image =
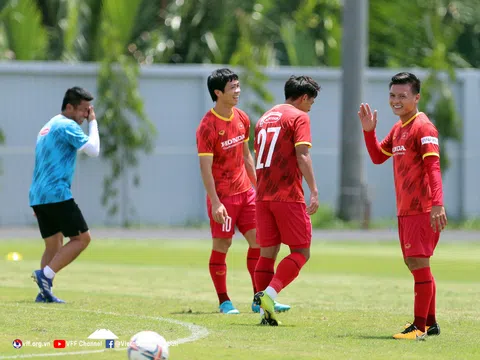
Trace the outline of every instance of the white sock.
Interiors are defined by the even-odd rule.
[[[43,270],[44,275],[49,279],[53,279],[55,277],[56,273],[48,266],[46,266]]]
[[[272,300],[275,300],[278,295],[278,294],[274,288],[270,286],[268,286],[265,291],[266,294],[269,295]]]
[[[264,311],[263,308],[260,308],[260,315],[263,316],[264,315]]]

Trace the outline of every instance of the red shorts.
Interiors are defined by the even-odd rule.
[[[244,234],[248,231],[256,227],[255,214],[255,190],[251,187],[248,191],[238,194],[226,197],[220,199],[222,203],[225,207],[229,216],[225,224],[220,224],[214,221],[212,214],[212,208],[210,200],[207,195],[207,209],[211,228],[212,238],[230,239],[235,232],[235,225],[241,233]]]
[[[312,234],[312,227],[310,218],[306,211],[306,205],[303,203],[268,201],[260,201],[256,202],[257,236],[257,243],[262,247],[268,247],[283,244],[290,246],[292,248],[306,248],[310,247]]]
[[[398,216],[398,227],[400,243],[402,251],[404,257],[431,257],[433,254],[440,237],[440,232],[434,232],[430,224],[430,213],[424,213],[416,215]]]

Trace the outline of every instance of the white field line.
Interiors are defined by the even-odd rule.
[[[115,316],[122,317],[132,317],[138,319],[148,319],[158,321],[165,322],[187,328],[191,333],[189,337],[175,339],[168,342],[169,346],[176,346],[182,344],[199,340],[209,335],[208,329],[204,327],[190,323],[168,318],[147,316],[131,314],[123,314],[111,312],[107,312],[96,310],[89,310],[61,308],[55,307],[37,306],[39,307],[31,307],[32,309],[36,309],[40,308],[44,309],[60,311],[73,311]],[[53,357],[75,355],[82,355],[100,353],[111,351],[119,351],[126,350],[126,348],[115,348],[113,349],[85,350],[83,351],[59,352],[31,354],[23,354],[8,356],[0,356],[0,359],[17,359],[41,357]],[[17,304],[4,304],[4,305],[19,307]]]

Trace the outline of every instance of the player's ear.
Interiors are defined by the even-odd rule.
[[[421,96],[419,92],[417,95],[416,93],[415,100],[417,104],[420,100],[420,98]]]
[[[214,92],[217,97],[217,98],[222,94],[224,93],[220,90],[214,90]]]

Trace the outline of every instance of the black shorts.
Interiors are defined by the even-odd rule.
[[[76,236],[89,230],[85,220],[78,206],[73,198],[66,201],[55,203],[36,205],[32,206],[36,216],[42,238],[46,238],[62,232],[65,237],[71,237]]]

